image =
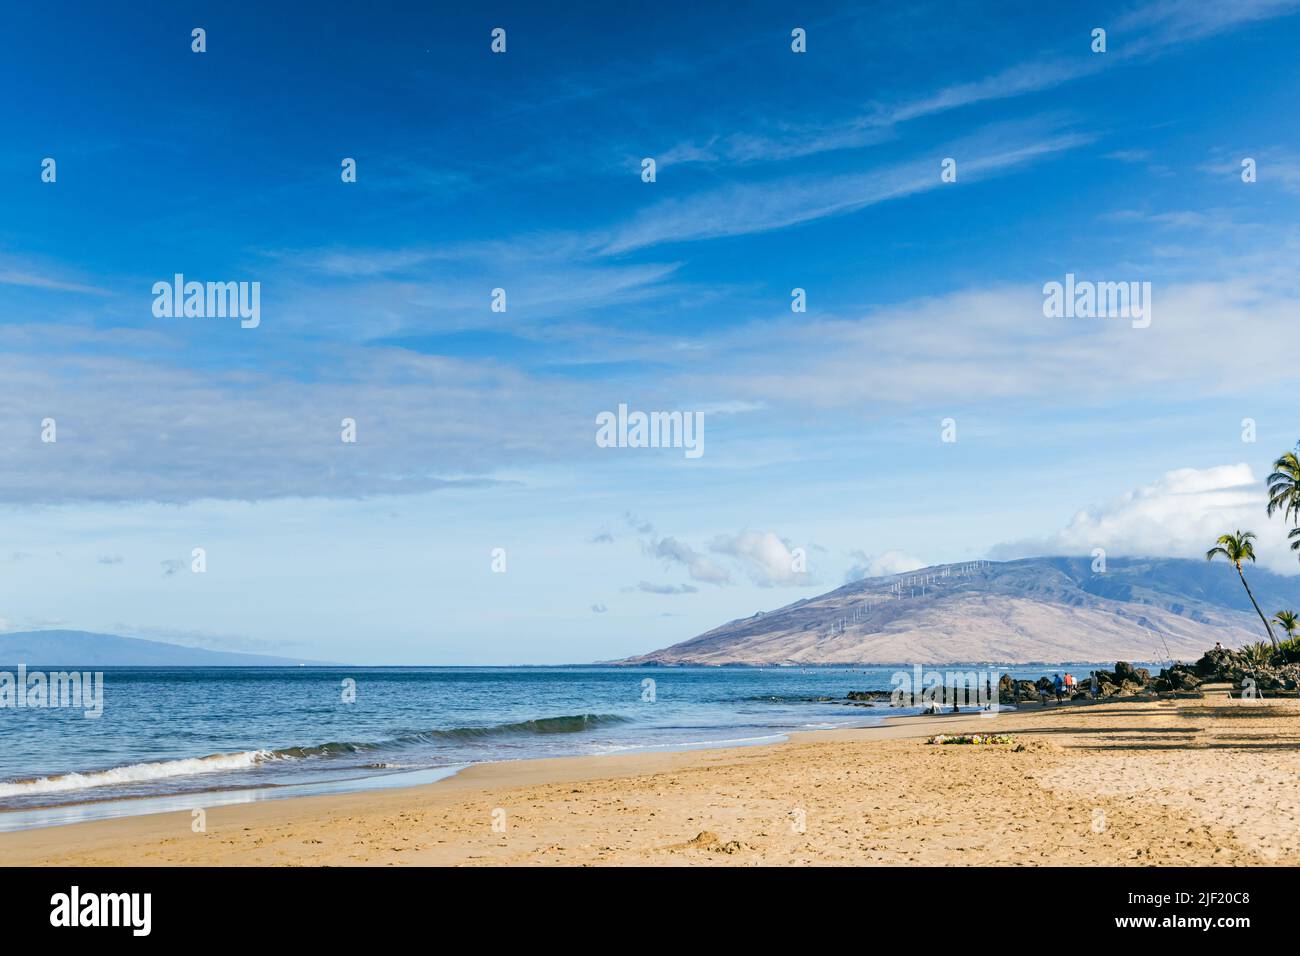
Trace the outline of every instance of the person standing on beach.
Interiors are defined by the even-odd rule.
[[[1095,671],[1090,673],[1090,695],[1092,699],[1096,699],[1099,694],[1099,680]]]
[[[1062,702],[1064,694],[1064,682],[1059,674],[1054,674],[1053,686],[1058,705]]]

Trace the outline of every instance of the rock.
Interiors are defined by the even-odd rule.
[[[1225,648],[1211,649],[1191,667],[1194,673],[1203,680],[1215,681],[1230,680],[1233,672],[1239,672],[1244,669],[1244,660],[1240,652]]]
[[[857,701],[870,701],[889,700],[891,697],[891,692],[887,691],[876,691],[868,690],[866,691],[851,691],[847,693],[847,699]]]
[[[1015,683],[1018,700],[1037,700],[1041,697],[1038,688],[1033,682],[1026,680],[1017,680]]]
[[[1113,674],[1113,682],[1122,686],[1126,683],[1136,684],[1140,689],[1151,682],[1150,671],[1145,668],[1135,668],[1127,661],[1118,661],[1115,666]],[[1098,672],[1105,673],[1110,677],[1109,672]]]
[[[1182,691],[1193,690],[1199,687],[1203,681],[1193,670],[1186,665],[1179,663],[1161,671],[1153,686],[1157,691]]]
[[[1015,682],[1009,674],[1003,674],[1000,678],[998,684],[998,699],[1000,704],[1009,704],[1013,705],[1017,703],[1019,699]]]
[[[1294,689],[1297,685],[1298,674],[1296,665],[1284,665],[1280,667],[1258,667],[1243,673],[1234,683],[1239,686],[1247,678],[1254,678],[1257,688],[1268,690],[1287,690]]]
[[[702,831],[696,837],[683,845],[688,848],[704,850],[715,853],[724,853],[730,855],[750,848],[736,839],[724,842],[712,831]]]

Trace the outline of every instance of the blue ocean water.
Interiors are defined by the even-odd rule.
[[[866,725],[917,710],[848,704],[848,691],[889,689],[896,668],[272,668],[121,668],[104,670],[104,710],[98,719],[85,719],[80,709],[0,709],[0,829],[5,829],[5,811],[80,804],[80,817],[94,816],[93,805],[159,796],[258,790],[263,796],[321,788],[344,789],[410,780],[412,771],[453,770],[476,762],[553,756],[604,754],[640,749],[740,745],[767,742],[794,731]],[[1015,677],[1037,678],[1042,667],[1014,670]],[[355,682],[355,700],[347,702],[347,681]]]

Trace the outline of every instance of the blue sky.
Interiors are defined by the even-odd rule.
[[[0,509],[0,625],[10,629],[61,626],[357,663],[553,663],[615,658],[681,640],[726,620],[809,596],[857,576],[955,560],[1045,552],[1198,555],[1228,526],[1256,527],[1267,567],[1300,571],[1263,515],[1261,477],[1294,440],[1300,139],[1295,119],[1300,2],[1121,4],[748,5],[745,14],[671,3],[641,10],[519,4],[457,14],[426,4],[137,4],[129,16],[87,3],[6,11],[0,35],[0,76],[9,90],[0,160]],[[1153,323],[1044,317],[1042,286],[1069,273],[1096,281],[1150,281]],[[595,446],[595,415],[618,407],[704,412],[706,453]],[[262,323],[153,316],[151,286],[178,273],[202,281],[260,281]],[[358,442],[339,441],[342,418],[357,420]],[[193,547],[206,549],[207,572],[189,572]],[[807,53],[790,51],[792,28],[807,30]],[[340,181],[342,158],[357,160],[357,182]],[[790,311],[793,288],[807,290],[807,313]],[[957,159],[957,182],[940,181],[943,158]],[[192,28],[207,30],[207,52],[191,52]],[[506,29],[506,53],[489,51],[494,27]],[[507,312],[491,311],[491,289],[507,290]],[[1093,28],[1107,29],[1106,53],[1090,50]],[[43,158],[57,160],[57,182],[41,182]],[[44,418],[57,421],[57,443],[40,441]],[[641,181],[642,158],[657,160],[656,182]],[[505,548],[507,571],[491,571],[491,549]],[[944,418],[956,420],[957,442],[940,441]],[[1256,160],[1258,181],[1241,181],[1245,157]]]

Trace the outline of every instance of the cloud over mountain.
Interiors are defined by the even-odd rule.
[[[1241,529],[1257,533],[1256,552],[1260,563],[1285,574],[1300,571],[1286,543],[1286,528],[1279,519],[1266,517],[1267,492],[1248,464],[1240,463],[1202,469],[1186,468],[1169,471],[1156,480],[1108,502],[1079,510],[1063,529],[1043,537],[999,545],[991,551],[996,558],[1032,554],[1090,554],[1094,548],[1104,549],[1108,555],[1171,556],[1201,559],[1220,534]]]

